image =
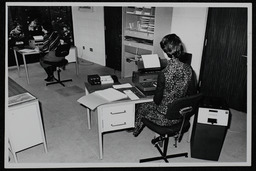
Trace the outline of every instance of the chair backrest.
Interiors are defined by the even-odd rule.
[[[190,118],[196,112],[198,108],[199,102],[203,95],[200,93],[198,94],[192,95],[174,100],[172,103],[168,104],[168,108],[166,116],[166,118],[173,120],[171,119],[178,119],[182,117]]]
[[[190,125],[189,121],[191,116],[192,116],[197,112],[200,100],[202,99],[203,95],[204,94],[201,93],[193,95],[178,99],[169,104],[168,103],[168,108],[166,117],[169,119],[171,119],[169,118],[175,116],[178,118],[182,118],[182,120],[179,132],[178,133],[178,140],[180,143],[183,133],[184,132],[189,129]],[[187,125],[187,127],[184,126]]]
[[[55,51],[55,56],[58,57],[64,57],[68,55],[70,50],[70,44],[64,44],[57,46],[57,47]]]
[[[180,61],[189,65],[191,65],[192,55],[191,53],[186,53],[186,52],[181,56],[179,58]]]

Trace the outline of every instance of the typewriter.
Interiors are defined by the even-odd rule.
[[[137,60],[138,71],[134,71],[132,76],[132,80],[135,86],[145,94],[150,95],[152,95],[154,92],[156,88],[157,84],[157,80],[159,72],[166,66],[167,62],[167,60],[165,59],[161,59],[156,55],[155,54],[155,58],[157,58],[157,62],[154,58],[154,65],[152,65],[149,67],[145,66],[148,64],[145,64],[145,60],[147,60],[147,58],[151,60],[151,56],[146,55],[142,60],[138,61]]]
[[[133,73],[132,80],[135,86],[140,90],[146,95],[153,95],[157,85],[157,80],[159,72],[161,72],[162,69],[166,67],[167,63],[167,59],[165,58],[159,58],[158,55],[154,54],[150,55],[141,55],[143,60],[137,61],[138,71],[134,71]],[[189,65],[191,64],[192,54],[188,53],[184,53],[181,57],[180,55],[180,61]],[[147,62],[151,62],[152,65],[149,65],[149,68]],[[151,58],[154,57],[155,59]]]

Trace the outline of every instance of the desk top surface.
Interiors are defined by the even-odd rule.
[[[127,83],[130,83],[133,87],[134,85],[132,82],[131,78],[121,78],[123,79],[119,79],[117,83],[111,84],[95,85],[94,85],[89,84],[91,83],[85,82],[85,86],[89,93],[91,93],[98,90],[102,90],[108,88],[112,88],[114,84],[115,85]]]
[[[128,89],[132,90],[132,92],[136,95],[141,99],[141,98],[144,99],[144,98],[148,99],[152,99],[153,97],[153,95],[147,95],[140,91],[139,89],[135,88],[135,86],[132,82],[130,78],[123,78],[125,79],[120,79],[119,82],[112,84],[95,85],[91,85],[90,83],[86,82],[85,83],[85,87],[89,93],[91,93],[95,91],[101,90],[109,88],[113,88],[113,85],[118,85],[122,84],[129,83],[132,85],[132,88],[121,88],[116,90],[121,90],[119,91],[123,92],[123,90],[127,90]]]
[[[17,47],[12,49],[16,50],[15,51],[21,54],[29,55],[32,54],[37,54],[42,53],[37,49],[36,49],[29,47],[25,48],[27,47],[21,48]]]

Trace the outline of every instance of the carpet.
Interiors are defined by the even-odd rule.
[[[81,88],[77,86],[70,86],[72,87],[67,87],[59,89],[58,89],[55,91],[61,95],[66,96],[64,97],[68,96],[75,95],[75,94],[84,93],[84,90]]]

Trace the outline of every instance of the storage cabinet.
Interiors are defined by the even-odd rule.
[[[157,53],[161,58],[162,52],[159,43],[163,36],[170,33],[170,27],[172,12],[172,7],[123,7],[123,24],[122,57],[122,77],[132,77],[132,72],[137,70],[136,61],[140,60],[141,55]]]
[[[37,99],[36,100],[32,100],[32,101],[19,104],[9,107],[8,112],[8,138],[11,150],[13,153],[15,161],[17,162],[17,158],[16,153],[20,151],[34,146],[43,143],[44,145],[45,151],[47,152],[46,140],[45,137],[42,122],[41,115],[39,107],[39,103]]]

